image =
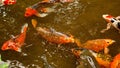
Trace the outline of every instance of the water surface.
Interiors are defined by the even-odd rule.
[[[112,28],[104,33],[105,34],[100,33],[101,30],[105,28],[107,23],[106,22],[102,17],[103,14],[110,14],[114,16],[118,16],[119,14],[120,8],[119,10],[120,1],[118,0],[76,0],[75,2],[67,4],[61,4],[54,13],[49,14],[49,15],[44,18],[39,18],[35,16],[34,16],[27,18],[24,17],[25,8],[28,7],[33,4],[39,2],[39,0],[17,0],[17,3],[14,5],[8,6],[4,6],[0,7],[0,45],[2,46],[3,43],[7,40],[11,38],[11,35],[15,35],[19,34],[22,26],[23,25],[28,22],[29,26],[27,33],[27,37],[25,42],[25,46],[22,47],[22,53],[20,53],[10,50],[4,51],[0,50],[1,55],[2,53],[2,58],[4,61],[8,60],[12,61],[11,66],[12,67],[19,66],[17,67],[24,68],[42,68],[46,67],[43,65],[48,64],[54,68],[75,68],[76,66],[76,59],[70,50],[73,47],[77,45],[75,44],[71,44],[61,45],[61,47],[60,48],[56,47],[59,45],[51,43],[50,43],[45,40],[40,36],[37,33],[31,24],[31,19],[35,19],[39,22],[37,26],[52,28],[60,32],[68,34],[72,34],[75,38],[81,39],[80,40],[82,43],[86,41],[91,39],[106,38],[110,38],[116,40],[116,43],[109,47],[110,49],[110,54],[113,56],[120,52],[120,45],[119,47],[120,42],[119,37],[120,39],[120,35],[118,32],[115,28]],[[45,56],[46,56],[47,62],[46,62],[40,57]]]

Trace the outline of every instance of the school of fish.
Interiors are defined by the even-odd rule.
[[[108,47],[114,43],[115,43],[115,40],[109,39],[97,39],[89,40],[84,43],[82,43],[77,39],[72,36],[73,35],[68,35],[64,33],[56,31],[56,30],[52,28],[40,27],[42,26],[37,27],[37,21],[34,19],[31,20],[33,26],[39,35],[43,38],[49,42],[57,44],[63,44],[67,45],[67,43],[75,43],[77,46],[77,48],[75,48],[71,49],[71,52],[75,55],[78,60],[79,64],[76,68],[84,68],[82,67],[91,68],[120,68],[120,54],[118,54],[114,57],[110,57],[112,56],[108,54],[109,50]],[[44,0],[26,8],[24,16],[26,17],[30,17],[34,15],[40,17],[44,17],[55,11],[55,7],[53,9],[53,5],[54,6],[58,7],[56,3],[69,3],[74,1],[72,0]],[[3,44],[1,48],[1,50],[5,51],[6,50],[13,50],[17,52],[22,52],[21,46],[22,48],[25,44],[26,36],[28,28],[28,24],[26,23],[22,26],[21,33],[13,37],[8,40],[6,40]],[[103,14],[102,17],[108,22],[107,25],[106,29],[101,30],[101,33],[103,33],[108,30],[112,26],[118,30],[120,33],[120,16],[115,17],[111,15],[107,14]],[[15,4],[17,0],[0,0],[0,6],[8,5],[12,5]],[[43,56],[42,58],[45,63],[51,68],[51,67],[48,63],[45,57]],[[99,53],[103,51],[103,53],[101,54]]]

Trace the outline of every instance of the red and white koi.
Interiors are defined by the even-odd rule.
[[[24,44],[24,42],[26,38],[26,33],[28,26],[28,24],[26,24],[22,27],[21,34],[18,35],[13,38],[12,38],[9,40],[3,43],[2,48],[1,48],[4,52],[4,50],[8,50],[9,49],[14,50],[18,52],[21,52],[21,46],[25,45]]]
[[[15,4],[17,0],[0,0],[0,4],[1,6],[6,5],[11,5]]]
[[[34,15],[40,17],[45,17],[46,16],[50,13],[55,11],[55,7],[59,6],[58,5],[57,3],[66,3],[73,2],[73,0],[44,0],[42,1],[37,3],[29,7],[27,7],[24,15],[25,17],[29,17]]]
[[[108,23],[106,29],[104,29],[100,32],[103,33],[108,30],[109,30],[111,26],[115,27],[120,33],[120,16],[116,17],[114,17],[108,14],[104,14],[103,17]]]
[[[66,3],[73,2],[73,0],[43,0],[44,2],[53,3]]]
[[[54,8],[49,8],[50,5],[53,5],[53,3],[41,2],[39,2],[29,7],[27,7],[24,15],[25,17],[29,17],[34,15],[40,17],[44,17],[48,15],[49,13],[54,12]],[[48,5],[49,5],[49,6],[48,7]]]

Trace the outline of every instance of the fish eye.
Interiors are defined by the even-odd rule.
[[[9,45],[6,47],[11,48],[11,46]]]
[[[107,43],[111,43],[109,42],[107,41]]]
[[[111,20],[112,24],[114,21],[115,20]]]
[[[29,16],[29,13],[24,14],[27,16]]]

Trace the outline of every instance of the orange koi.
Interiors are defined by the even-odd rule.
[[[112,57],[109,55],[104,54],[100,54],[96,53],[96,55],[94,55],[97,61],[101,67],[102,68],[110,68],[110,65]]]
[[[72,35],[70,36],[64,34],[60,32],[58,32],[53,29],[49,29],[40,27],[36,27],[36,31],[37,29],[38,34],[39,34],[45,39],[50,42],[56,43],[59,44],[72,43],[76,43],[76,42]],[[37,26],[36,25],[37,21],[34,19],[32,19],[32,22],[33,26]],[[35,28],[35,27],[34,27],[34,28]]]
[[[100,32],[103,33],[111,28],[111,26],[112,26],[118,30],[120,33],[120,16],[116,17],[114,17],[108,14],[104,14],[103,17],[108,23],[107,22],[107,26],[106,29],[104,29]]]
[[[52,29],[43,28],[41,27],[37,27],[36,29],[40,35],[48,41],[51,42],[59,44],[70,43],[74,43],[74,39],[73,36],[69,36],[62,33],[56,31]]]
[[[114,57],[112,62],[111,63],[110,68],[120,68],[120,53],[118,54]]]
[[[110,51],[109,50],[107,47],[115,42],[114,40],[110,39],[98,39],[94,40],[89,40],[80,46],[81,47],[92,50],[96,52],[98,52],[104,49],[104,53],[106,54]]]
[[[4,50],[8,50],[9,49],[14,50],[20,52],[21,52],[21,46],[25,45],[24,44],[25,39],[26,37],[26,33],[28,26],[28,24],[26,24],[22,27],[21,34],[18,35],[13,38],[12,38],[4,43],[1,49]]]

